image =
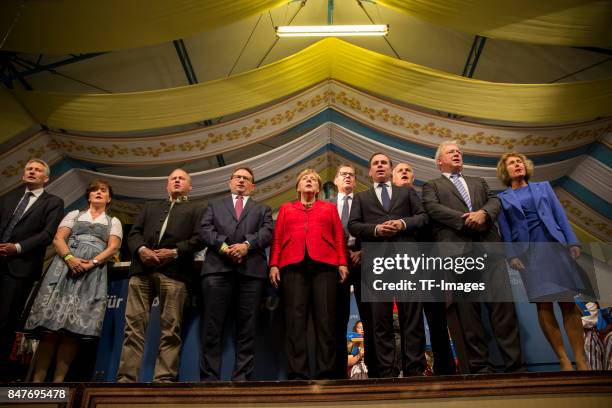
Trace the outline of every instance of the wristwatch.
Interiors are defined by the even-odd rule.
[[[174,249],[172,249],[173,254],[173,258],[176,259],[178,258],[178,251],[175,247]]]
[[[99,263],[99,261],[98,260],[94,258],[93,260],[92,258],[92,263],[97,266]]]

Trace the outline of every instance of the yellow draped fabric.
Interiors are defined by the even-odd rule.
[[[37,124],[32,117],[28,114],[20,104],[10,93],[5,87],[0,86],[0,145],[18,134],[27,130]]]
[[[59,54],[98,52],[126,49],[161,43],[191,36],[268,10],[286,3],[286,0],[114,0],[95,1],[84,0],[3,0],[0,16],[0,40],[11,29],[3,50],[34,53]]]
[[[493,38],[525,42],[572,46],[589,46],[608,47],[612,45],[612,0],[515,0],[511,2],[504,0],[377,0],[378,3],[391,8],[440,25],[449,26],[470,33]]]
[[[194,85],[157,91],[117,94],[73,94],[16,90],[16,95],[38,121],[50,127],[84,131],[109,132],[153,129],[185,124],[244,111],[289,95],[326,79],[331,78],[388,98],[437,110],[474,117],[515,122],[548,123],[580,121],[612,114],[612,78],[603,80],[555,84],[517,84],[495,83],[471,79],[439,71],[396,59],[361,48],[335,38],[327,38],[287,58],[254,70],[227,78]]]

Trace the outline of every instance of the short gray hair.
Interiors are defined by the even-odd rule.
[[[439,144],[435,154],[435,163],[438,168],[438,161],[442,153],[443,147],[450,145],[454,145],[458,147],[460,146],[456,140],[451,140],[449,141],[445,141]]]
[[[48,178],[50,175],[50,168],[48,164],[44,161],[41,159],[37,158],[33,158],[29,160],[28,160],[25,165],[24,168],[26,168],[29,163],[35,162],[40,164],[43,165],[43,166],[45,170],[45,174]]]

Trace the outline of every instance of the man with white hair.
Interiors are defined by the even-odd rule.
[[[46,248],[52,241],[63,215],[64,204],[62,199],[45,191],[44,186],[49,180],[50,170],[48,164],[39,159],[31,159],[25,165],[22,179],[26,189],[20,188],[0,199],[0,367],[0,381],[12,375],[7,360],[23,308],[34,283],[41,276]]]
[[[494,222],[501,209],[501,203],[483,178],[463,175],[463,154],[456,141],[447,141],[440,144],[435,156],[436,164],[442,173],[440,177],[426,182],[422,189],[423,206],[429,217],[435,241],[445,243],[444,252],[439,256],[469,256],[473,254],[475,243],[486,242],[502,242]],[[481,316],[481,305],[485,305],[489,312],[491,325],[503,359],[506,372],[524,371],[518,326],[513,302],[474,302],[458,301],[450,304],[447,310],[451,332],[457,341],[460,366],[462,373],[492,373],[496,371],[489,357],[489,352]],[[499,262],[493,263],[488,271],[495,274],[497,280],[508,279],[504,259]]]

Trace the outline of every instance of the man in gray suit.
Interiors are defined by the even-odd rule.
[[[202,354],[200,366],[201,380],[216,381],[220,379],[223,331],[229,308],[234,307],[235,335],[235,364],[231,380],[250,380],[254,369],[254,354],[257,317],[261,298],[267,279],[267,261],[264,249],[269,246],[272,239],[272,219],[270,207],[255,201],[250,196],[255,186],[253,171],[245,166],[234,170],[229,183],[231,195],[211,201],[201,223],[200,237],[208,249],[201,273],[202,309],[200,326]]]
[[[439,256],[468,256],[472,254],[477,242],[500,242],[501,238],[494,223],[501,208],[501,203],[482,178],[465,176],[461,173],[463,168],[463,155],[456,142],[446,141],[439,146],[435,156],[436,163],[442,174],[439,178],[431,180],[424,184],[422,191],[423,205],[431,221],[435,241],[445,243],[444,252]],[[459,302],[451,303],[447,309],[448,323],[457,344],[461,373],[493,373],[495,369],[489,358],[488,348],[481,318],[481,302]],[[505,302],[487,302],[486,306],[490,314],[490,320],[504,363],[506,372],[524,371],[517,320],[513,303]],[[508,280],[503,257],[498,262],[490,266],[489,273],[495,274],[496,280]]]

